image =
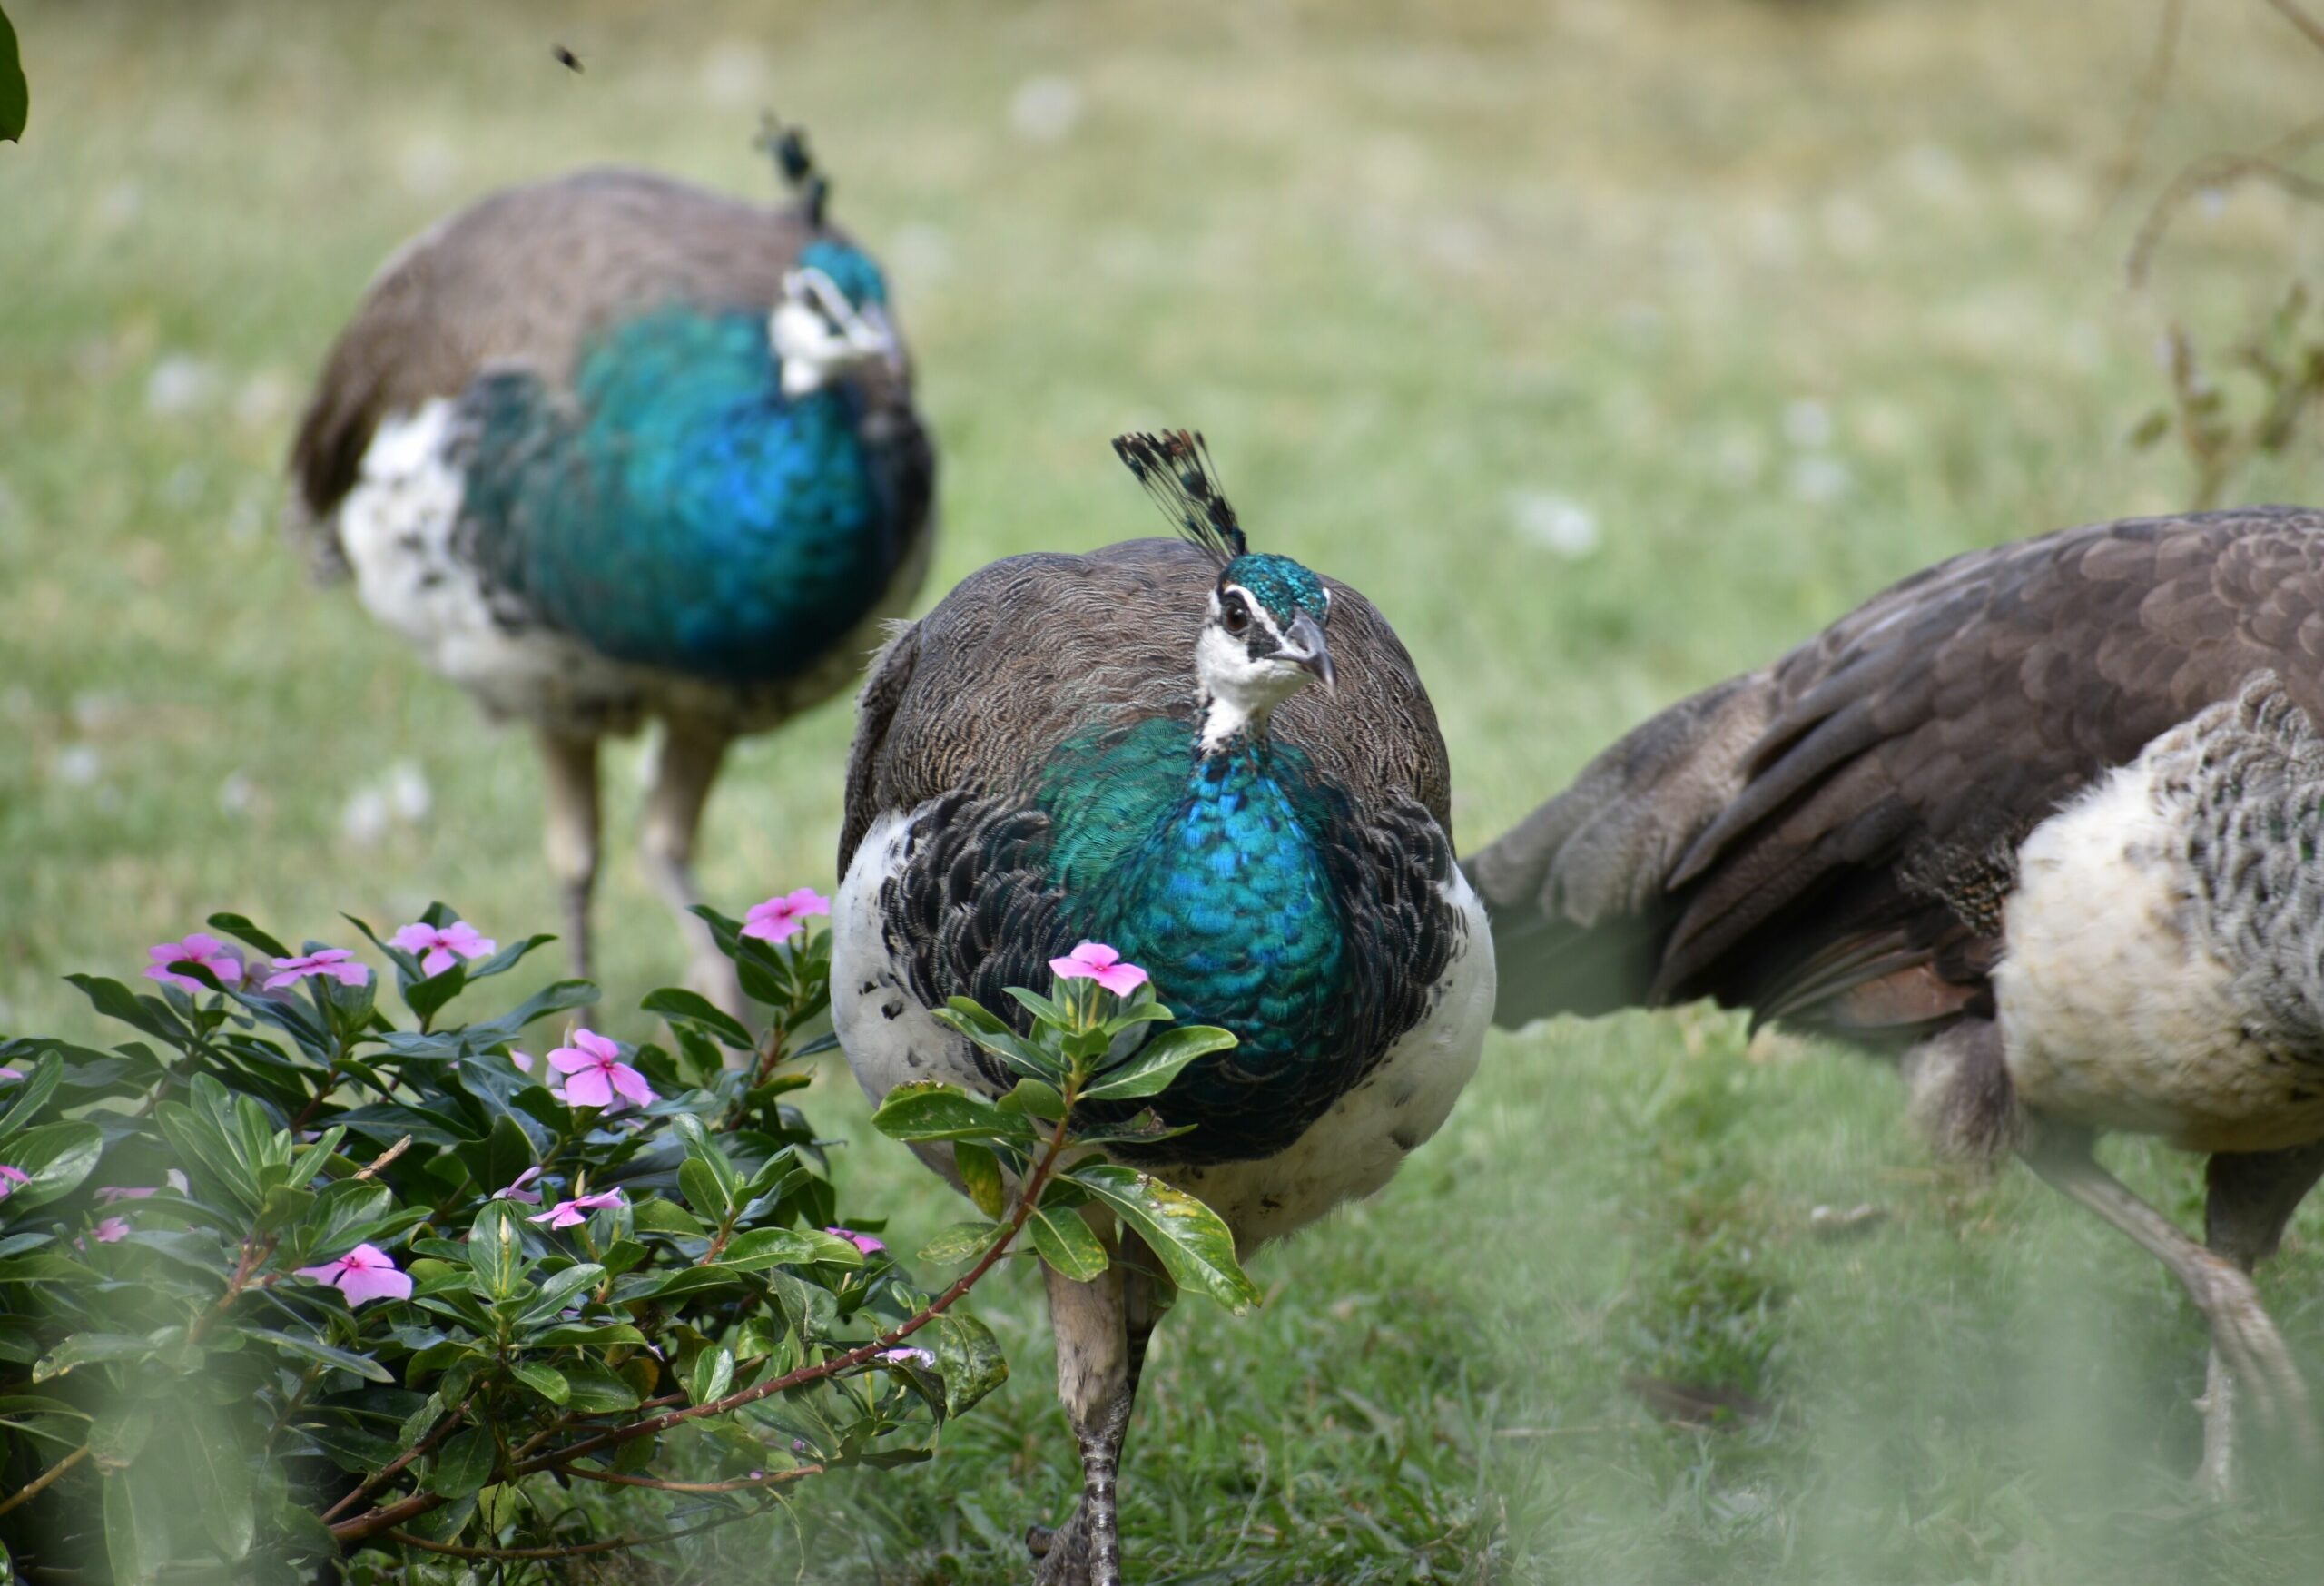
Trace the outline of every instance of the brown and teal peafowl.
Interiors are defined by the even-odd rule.
[[[1432,707],[1410,657],[1370,602],[1286,557],[1252,552],[1194,437],[1125,437],[1116,447],[1186,534],[1184,541],[1142,539],[1081,555],[1022,555],[984,567],[891,641],[872,669],[851,758],[832,933],[833,1019],[852,1066],[869,1095],[931,1078],[998,1095],[1016,1081],[931,1015],[956,994],[1007,1013],[1006,986],[1049,987],[1048,961],[1089,938],[1149,970],[1158,995],[1185,1022],[1226,1027],[1241,1044],[1192,1063],[1155,1102],[1162,1122],[1192,1132],[1114,1154],[1209,1202],[1247,1253],[1386,1183],[1403,1158],[1438,1128],[1475,1066],[1495,993],[1491,935],[1448,839],[1449,771]],[[1116,1465],[1158,1301],[1151,1267],[1128,1239],[1111,1270],[1087,1284],[1048,1273],[1059,1389],[1084,1463],[1083,1501],[1071,1523],[1046,1544],[1042,1580],[1118,1581]]]
[[[2307,1391],[2250,1279],[2324,1167],[2324,753],[2310,724],[2324,694],[2324,513],[2269,507],[2092,526],[1957,557],[1906,579],[1777,662],[1674,704],[1605,752],[1568,789],[1469,862],[1502,957],[1499,1021],[1706,999],[1900,1054],[1915,1114],[1944,1150],[1992,1158],[2014,1150],[2043,1178],[2160,1258],[2203,1312],[2213,1343],[2200,1480],[2215,1492],[2232,1486],[2238,1384],[2312,1444]],[[2110,1128],[2145,1132],[2210,1157],[2206,1241],[2192,1240],[2096,1164],[2093,1137]]]
[[[641,841],[649,876],[688,931],[697,986],[733,1007],[741,994],[697,920],[691,860],[703,809],[730,742],[772,727],[845,686],[918,588],[930,550],[933,461],[880,270],[824,221],[825,187],[794,133],[781,143],[786,171],[804,191],[795,207],[762,209],[641,172],[596,169],[493,194],[438,225],[390,258],[331,351],[292,448],[290,525],[326,572],[351,572],[361,602],[493,716],[530,725],[546,774],[547,859],[562,887],[576,972],[588,971],[590,902],[599,860],[598,742],[655,717],[662,726]]]

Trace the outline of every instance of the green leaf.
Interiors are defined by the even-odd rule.
[[[0,141],[20,141],[28,121],[29,95],[27,81],[22,68],[16,35],[4,10],[0,12]]]
[[[233,937],[271,956],[286,958],[295,956],[286,945],[240,914],[221,911],[208,917],[207,923],[212,928]]]
[[[1045,1262],[1061,1275],[1078,1282],[1090,1281],[1107,1271],[1110,1259],[1103,1246],[1077,1210],[1037,1207],[1027,1223],[1033,1236],[1036,1251]]]
[[[564,1374],[548,1365],[529,1362],[515,1362],[509,1367],[512,1377],[555,1404],[564,1407],[570,1399],[570,1385]]]
[[[990,1220],[955,1224],[941,1231],[919,1250],[917,1259],[931,1266],[955,1266],[972,1260],[982,1254],[1003,1230],[1002,1225]]]
[[[116,1586],[140,1586],[152,1581],[171,1552],[164,1503],[147,1475],[133,1468],[108,1473],[103,1484],[103,1507],[107,1554]]]
[[[1030,1139],[1034,1131],[1021,1114],[1001,1113],[989,1101],[939,1081],[918,1081],[895,1087],[883,1098],[872,1118],[876,1128],[891,1138],[904,1142],[954,1140],[979,1141],[992,1138]]]
[[[405,984],[401,992],[403,1000],[417,1019],[425,1024],[465,990],[468,979],[465,961],[455,957],[454,961],[437,974]]]
[[[733,1383],[735,1361],[732,1351],[724,1347],[704,1348],[697,1356],[688,1382],[689,1397],[695,1405],[709,1403],[724,1396]]]
[[[993,1152],[984,1146],[964,1141],[954,1144],[955,1167],[972,1203],[989,1217],[999,1218],[1005,1208],[1004,1184],[999,1162]]]
[[[660,1233],[683,1237],[700,1237],[707,1236],[708,1228],[676,1203],[658,1196],[649,1198],[639,1198],[633,1202],[633,1227],[638,1231]]]
[[[1068,1076],[1065,1062],[1022,1039],[995,1015],[967,997],[953,997],[945,1008],[933,1010],[936,1018],[1020,1074],[1062,1085]]]
[[[251,1467],[224,1413],[190,1405],[183,1419],[188,1473],[203,1531],[228,1562],[239,1561],[249,1552],[256,1537]]]
[[[517,1208],[507,1201],[491,1201],[479,1211],[470,1227],[466,1256],[484,1296],[495,1302],[512,1299],[528,1291],[526,1276],[527,1265],[523,1247],[522,1219]]]
[[[42,1058],[14,1090],[9,1098],[11,1104],[0,1117],[0,1140],[5,1140],[28,1126],[54,1092],[63,1076],[64,1063],[61,1054],[52,1052]]]
[[[519,1319],[528,1324],[542,1321],[562,1310],[578,1293],[603,1281],[606,1276],[603,1266],[593,1263],[582,1263],[553,1274],[541,1284],[523,1310]]]
[[[73,1335],[36,1363],[30,1377],[34,1383],[50,1381],[87,1364],[146,1356],[154,1352],[155,1345],[144,1335],[85,1333]]]
[[[5,1157],[10,1166],[29,1176],[26,1182],[18,1183],[0,1206],[0,1215],[12,1218],[31,1208],[57,1199],[75,1190],[95,1167],[102,1151],[103,1138],[97,1124],[84,1121],[53,1123],[27,1129],[11,1139]]]
[[[109,1404],[94,1417],[87,1440],[92,1457],[103,1470],[123,1467],[133,1463],[149,1440],[155,1425],[154,1407],[150,1401],[131,1400]]]
[[[564,1368],[570,1386],[568,1409],[580,1414],[611,1413],[635,1409],[640,1403],[639,1395],[628,1383],[601,1364],[582,1359]]]
[[[953,1309],[939,1315],[933,1324],[938,1367],[943,1378],[946,1414],[959,1416],[1009,1379],[1009,1370],[1007,1359],[991,1331],[973,1317]]]
[[[100,1015],[124,1022],[176,1047],[184,1044],[191,1035],[172,1010],[158,998],[135,996],[123,984],[106,978],[71,973],[64,978],[84,992]]]
[[[824,1237],[787,1229],[765,1228],[750,1230],[734,1237],[718,1257],[718,1266],[745,1272],[776,1265],[794,1265],[829,1258]]]
[[[369,1357],[328,1345],[319,1339],[281,1331],[252,1328],[246,1330],[248,1336],[267,1341],[291,1354],[353,1373],[368,1380],[392,1384],[396,1379],[393,1374]]]
[[[1047,1121],[1055,1122],[1063,1118],[1066,1112],[1064,1100],[1058,1089],[1044,1081],[1029,1078],[1020,1079],[1009,1094],[1000,1104],[1003,1110],[1015,1109]]]
[[[551,1327],[527,1339],[527,1346],[542,1348],[566,1346],[608,1347],[616,1345],[641,1345],[646,1342],[645,1335],[628,1322],[615,1323],[566,1323]]]
[[[1088,1099],[1133,1098],[1152,1096],[1163,1091],[1187,1064],[1209,1053],[1235,1047],[1238,1039],[1232,1032],[1216,1027],[1189,1026],[1157,1032],[1124,1063],[1107,1070],[1080,1092]]]
[[[649,993],[640,1004],[642,1010],[675,1021],[684,1020],[700,1026],[730,1049],[747,1051],[756,1050],[756,1041],[744,1026],[698,993],[677,988],[664,988]]]
[[[1260,1298],[1259,1291],[1236,1261],[1232,1235],[1224,1221],[1200,1200],[1153,1177],[1119,1165],[1099,1162],[1079,1165],[1065,1176],[1109,1207],[1153,1249],[1178,1286],[1206,1294],[1238,1315]]]
[[[687,1201],[696,1212],[722,1222],[737,1209],[726,1187],[713,1169],[702,1160],[690,1157],[678,1168],[678,1177],[681,1188]]]
[[[491,1474],[497,1451],[488,1429],[476,1424],[460,1431],[446,1442],[434,1457],[424,1485],[428,1491],[447,1499],[462,1499],[482,1488]]]

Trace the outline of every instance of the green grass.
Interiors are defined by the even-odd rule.
[[[2152,295],[2122,284],[2137,202],[2106,202],[2156,6],[1999,0],[1571,0],[1553,5],[155,5],[13,0],[34,97],[30,139],[0,164],[0,1029],[95,1033],[59,975],[138,967],[143,948],[222,907],[329,938],[340,908],[391,923],[440,895],[504,937],[552,917],[527,746],[490,730],[339,591],[310,591],[271,531],[292,405],[364,280],[401,238],[486,188],[595,160],[636,161],[743,192],[768,181],[746,143],[763,101],[810,124],[837,182],[836,213],[887,255],[943,453],[944,536],[931,591],[1000,554],[1098,545],[1155,527],[1104,441],[1131,424],[1199,423],[1259,539],[1363,586],[1390,612],[1433,687],[1452,753],[1462,842],[1490,838],[1646,710],[1774,653],[1903,572],[1959,548],[2183,501],[2186,469],[2121,438],[2162,390],[2151,350],[2166,314],[2231,330],[2280,291],[2304,234],[2297,210],[2259,192],[2195,213]],[[1271,1303],[1245,1322],[1188,1305],[1158,1342],[1126,1474],[1128,1544],[1141,1581],[2039,1582],[2314,1580],[2319,1533],[2297,1493],[2216,1515],[2188,1503],[2201,1333],[2152,1264],[2017,1174],[1981,1187],[1930,1169],[1879,1067],[1695,1012],[1498,1036],[1452,1123],[1390,1189],[1262,1261]],[[990,1581],[1021,1578],[1020,1527],[1060,1513],[1072,1480],[1033,1283],[1014,1273],[983,1300],[1018,1374],[923,1470],[835,1479],[774,1521],[705,1548],[685,1578]],[[849,713],[838,704],[741,754],[712,809],[704,880],[727,907],[830,875]],[[2274,135],[2310,111],[2320,64],[2256,0],[2196,13],[2136,196],[2180,160]],[[869,1131],[838,1069],[808,1094],[846,1151],[851,1203],[896,1207],[902,1249],[955,1216],[935,1182]],[[622,846],[603,896],[612,1004],[678,976],[679,945]],[[2302,1358],[2324,1367],[2324,1265],[2311,1213],[2265,1286]],[[1662,1424],[1623,1384],[1632,1374],[1748,1391],[1776,1414],[1712,1433]],[[347,803],[399,761],[425,777],[433,807],[360,843],[341,829]],[[2134,1181],[2191,1219],[2198,1181],[2184,1159],[2130,1145],[2114,1153]],[[1011,103],[1036,78],[1072,84],[1079,119],[1052,142],[1013,130]],[[1529,501],[1586,510],[1600,543],[1569,558],[1523,532]],[[2247,499],[2308,495],[2309,452],[2238,487]],[[632,750],[614,758],[611,831],[625,844],[637,801]],[[1816,1206],[1886,1214],[1845,1239],[1811,1231]]]

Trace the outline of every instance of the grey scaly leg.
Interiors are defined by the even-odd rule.
[[[2264,1416],[2289,1420],[2307,1453],[2314,1454],[2317,1435],[2307,1389],[2274,1324],[2260,1305],[2249,1273],[2233,1261],[2199,1245],[2102,1168],[2092,1157],[2089,1133],[2043,1126],[2018,1148],[2022,1157],[2045,1181],[2112,1226],[2165,1265],[2206,1317],[2213,1346],[2243,1387],[2252,1392]]]
[[[566,938],[572,972],[576,978],[588,979],[591,972],[591,902],[599,856],[599,808],[596,737],[570,735],[543,727],[535,735],[543,767],[546,807],[545,848],[547,863],[560,888]]]
[[[706,925],[688,911],[701,901],[692,870],[695,842],[704,807],[731,738],[724,730],[701,724],[668,720],[660,736],[641,832],[641,850],[650,883],[677,918],[688,947],[690,987],[727,1011],[747,1020],[749,1010],[731,962],[718,950]]]
[[[1135,1236],[1125,1235],[1116,1270],[1121,1276],[1127,1355],[1122,1415],[1124,1433],[1135,1401],[1150,1341],[1163,1307],[1157,1282],[1143,1266],[1154,1261]],[[1027,1531],[1028,1550],[1045,1563],[1039,1580],[1078,1582],[1089,1578],[1091,1510],[1086,1502],[1078,1504],[1068,1522],[1058,1529],[1036,1524]],[[1112,1457],[1118,1470],[1122,1439],[1117,1435]]]
[[[2248,1275],[2276,1251],[2285,1225],[2324,1171],[2324,1142],[2286,1151],[2212,1156],[2207,1171],[2206,1243],[2211,1250]],[[2233,1496],[2237,1487],[2235,1459],[2236,1381],[2219,1348],[2212,1348],[2208,1364],[2205,1394],[2199,1404],[2204,1417],[2204,1449],[2196,1482],[2206,1493],[2220,1500]]]
[[[1134,1399],[1133,1355],[1142,1366],[1144,1337],[1133,1351],[1125,1294],[1125,1269],[1118,1264],[1089,1283],[1074,1282],[1044,1266],[1057,1348],[1059,1392],[1078,1446],[1083,1470],[1083,1493],[1073,1520],[1046,1539],[1027,1538],[1039,1558],[1038,1586],[1121,1586],[1121,1571],[1116,1483],[1120,1453]],[[1139,1332],[1151,1335],[1150,1315]]]

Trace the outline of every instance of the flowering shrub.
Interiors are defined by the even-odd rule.
[[[1027,1035],[965,1000],[940,1015],[1021,1079],[999,1102],[927,1084],[893,1092],[878,1118],[899,1139],[952,1142],[982,1220],[940,1236],[921,1258],[968,1268],[933,1297],[914,1286],[865,1216],[841,1217],[825,1147],[785,1098],[831,1038],[801,1039],[828,1006],[829,941],[804,925],[826,905],[803,890],[753,910],[748,923],[699,910],[769,1021],[755,1032],[691,991],[662,990],[642,1003],[667,1022],[668,1049],[573,1029],[538,1061],[516,1044],[532,1026],[595,1001],[594,987],[567,980],[474,1023],[444,1022],[454,1003],[549,939],[496,945],[440,905],[384,940],[354,922],[389,967],[405,1021],[390,1019],[380,978],[350,950],[310,942],[296,952],[237,915],[150,952],[148,992],[99,976],[69,979],[134,1038],[101,1050],[36,1037],[0,1041],[0,1561],[50,1579],[306,1581],[326,1559],[357,1580],[397,1580],[414,1557],[543,1561],[659,1542],[763,1512],[795,1482],[842,1467],[891,1467],[930,1458],[940,1428],[1006,1378],[992,1335],[954,1305],[1026,1232],[1043,1258],[1080,1276],[1102,1269],[1104,1248],[1073,1208],[1096,1203],[1147,1240],[1176,1281],[1239,1307],[1255,1296],[1222,1222],[1192,1199],[1080,1148],[1110,1138],[1163,1137],[1149,1114],[1086,1133],[1068,1122],[1077,1103],[1150,1097],[1226,1032],[1189,1029],[1128,1034],[1168,1017],[1137,971],[1090,943],[1058,963],[1058,1000],[1011,991],[1032,1017]],[[623,1502],[579,1504],[576,1483]]]

